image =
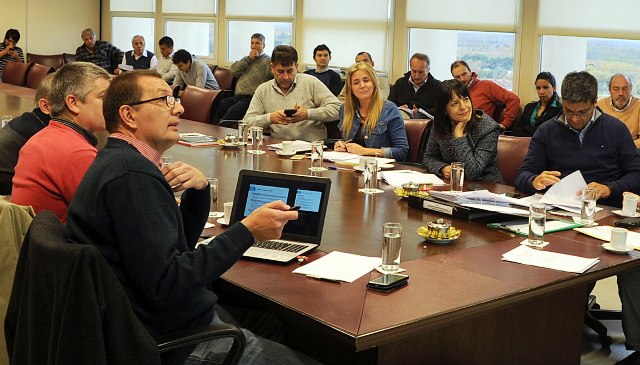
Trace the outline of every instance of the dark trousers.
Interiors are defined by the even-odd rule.
[[[236,95],[234,96],[225,98],[221,100],[216,113],[215,119],[215,123],[218,124],[223,120],[242,120],[244,117],[251,101],[252,96],[248,95]]]

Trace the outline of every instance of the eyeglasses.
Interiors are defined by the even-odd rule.
[[[563,108],[563,112],[565,115],[579,117],[584,117],[589,116],[593,113],[593,109],[594,108],[590,107],[579,111],[572,111],[565,108]]]
[[[142,104],[155,101],[164,99],[164,100],[166,104],[169,108],[173,108],[174,107],[176,103],[180,103],[180,98],[177,98],[171,95],[166,95],[168,96],[163,96],[137,102],[128,104],[129,106],[133,106]]]

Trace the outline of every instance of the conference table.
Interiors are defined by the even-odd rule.
[[[579,364],[588,283],[640,266],[636,250],[627,255],[616,255],[602,251],[602,242],[574,231],[560,232],[544,236],[550,243],[544,250],[592,258],[599,257],[601,261],[582,275],[502,261],[502,254],[518,246],[524,238],[505,231],[487,228],[486,221],[468,221],[409,207],[407,201],[396,196],[391,186],[381,183],[382,194],[366,195],[357,191],[363,186],[362,176],[358,171],[328,170],[319,174],[332,180],[332,188],[321,246],[308,255],[308,263],[334,250],[368,256],[381,256],[382,227],[385,222],[400,222],[403,227],[401,266],[410,277],[408,286],[391,293],[367,291],[366,282],[380,275],[375,270],[352,283],[339,284],[311,279],[292,272],[300,263],[277,264],[244,259],[235,264],[216,285],[221,294],[239,296],[248,303],[267,309],[284,321],[288,344],[328,364],[517,364]],[[165,152],[200,169],[208,176],[220,179],[219,203],[233,200],[238,173],[241,169],[256,169],[309,175],[309,159],[295,161],[280,157],[271,150],[262,155],[251,155],[243,149],[206,148],[177,145]],[[460,238],[448,245],[438,246],[426,242],[415,232],[420,226],[439,218],[462,230]],[[183,120],[179,128],[183,132],[198,132],[221,138],[228,134],[236,134],[234,130]],[[513,187],[496,184],[479,183],[494,193],[515,192]],[[600,224],[612,225],[615,218],[606,208],[595,216]],[[225,228],[218,225],[204,234],[221,234]],[[264,144],[276,143],[280,140],[267,137]],[[421,169],[397,164],[396,169]],[[325,160],[326,167],[335,165]]]
[[[307,255],[309,263],[334,250],[368,256],[381,256],[382,226],[385,222],[400,222],[403,227],[401,266],[410,277],[408,285],[394,292],[382,293],[367,290],[366,282],[380,275],[375,270],[352,283],[339,284],[311,279],[292,272],[300,263],[279,264],[243,259],[237,262],[214,286],[223,299],[232,296],[252,305],[269,310],[283,321],[287,344],[328,364],[579,364],[585,305],[590,282],[640,267],[637,250],[623,256],[603,252],[600,241],[573,231],[564,231],[544,236],[550,243],[544,250],[586,257],[598,257],[601,261],[582,275],[501,261],[502,254],[518,246],[524,238],[505,231],[487,228],[486,221],[468,221],[409,207],[407,201],[396,196],[390,186],[380,183],[383,194],[366,195],[357,191],[363,184],[362,175],[356,171],[328,170],[318,174],[332,180],[332,188],[321,246]],[[220,203],[233,200],[238,173],[242,168],[310,175],[308,159],[297,161],[279,157],[271,150],[262,155],[249,155],[244,149],[202,148],[176,145],[165,153],[199,168],[208,176],[220,179]],[[15,115],[33,109],[33,90],[0,83],[0,113]],[[420,226],[439,218],[462,230],[461,236],[451,244],[440,246],[427,243],[415,232]],[[221,138],[236,131],[182,119],[180,132],[198,132]],[[597,213],[598,224],[611,226],[616,218],[606,209]],[[505,185],[479,183],[495,193],[514,192],[514,188]],[[202,233],[208,235],[223,233],[226,227],[217,226]],[[395,169],[422,169],[398,164]],[[277,139],[266,137],[265,144],[276,143]]]

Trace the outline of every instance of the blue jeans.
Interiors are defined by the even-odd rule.
[[[278,343],[255,335],[250,330],[242,329],[246,339],[246,345],[239,364],[319,364],[318,362],[303,354]],[[191,354],[185,360],[184,365],[218,364],[222,364],[225,357],[232,344],[232,339],[221,339],[198,344]],[[211,323],[223,323],[216,311]]]

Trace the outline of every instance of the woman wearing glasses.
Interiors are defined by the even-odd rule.
[[[536,78],[535,84],[536,90],[539,100],[527,104],[520,118],[514,123],[512,133],[516,136],[526,136],[531,137],[540,125],[559,114],[562,110],[562,104],[556,90],[556,81],[554,76],[549,72],[540,72]]]
[[[441,83],[434,96],[434,117],[433,128],[426,148],[422,165],[430,172],[446,178],[450,178],[452,162],[463,162],[466,180],[475,180],[502,183],[503,181],[497,165],[497,144],[500,128],[496,122],[480,110],[475,110],[471,101],[467,86],[458,80],[447,80]]]
[[[403,120],[397,107],[394,103],[382,99],[375,71],[367,63],[359,62],[349,68],[345,85],[346,95],[345,102],[341,107],[339,113],[340,122],[338,126],[345,141],[337,141],[334,147],[334,151],[348,152],[365,156],[375,156],[393,158],[397,161],[404,161],[408,152],[409,147]]]

